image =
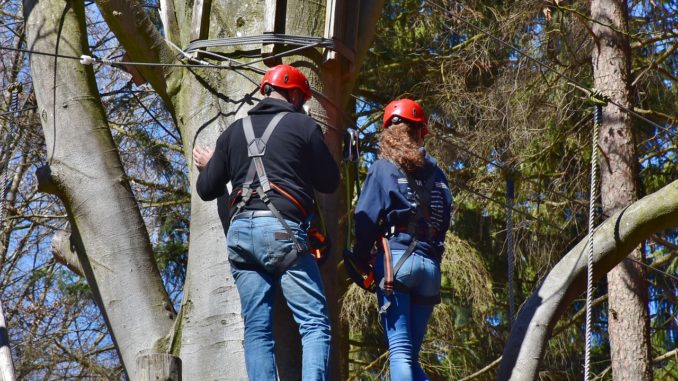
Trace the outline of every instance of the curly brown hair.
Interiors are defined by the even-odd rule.
[[[405,123],[398,123],[390,126],[382,131],[379,138],[380,144],[380,149],[379,158],[390,160],[397,164],[405,171],[410,173],[424,166],[424,161],[425,153],[417,142],[416,127],[412,127]]]

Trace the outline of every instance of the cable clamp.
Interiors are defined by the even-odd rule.
[[[81,64],[86,65],[92,65],[94,61],[94,58],[90,56],[86,55],[81,55],[79,60]]]

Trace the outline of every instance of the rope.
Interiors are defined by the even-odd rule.
[[[514,201],[514,180],[511,172],[506,177],[506,197],[507,201],[506,206],[506,219],[507,241],[508,278],[509,304],[509,328],[512,327],[515,314],[514,280],[514,264],[513,241],[513,233],[512,212]]]
[[[597,198],[598,180],[597,166],[598,164],[598,146],[599,130],[602,120],[602,106],[597,104],[594,108],[594,119],[591,162],[591,178],[589,208],[588,241],[587,264],[587,281],[586,304],[586,334],[585,338],[586,342],[585,353],[584,380],[588,381],[591,374],[590,370],[591,358],[592,326],[593,281],[593,238],[595,218],[595,210],[594,205]]]

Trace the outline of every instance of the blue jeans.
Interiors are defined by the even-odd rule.
[[[249,379],[253,381],[269,381],[277,379],[274,355],[274,342],[272,332],[272,312],[275,290],[280,287],[298,325],[302,341],[303,354],[302,367],[303,380],[326,380],[329,360],[330,342],[330,324],[327,311],[327,306],[320,274],[316,261],[310,253],[304,253],[280,275],[276,275],[274,268],[293,248],[293,243],[285,233],[285,229],[275,217],[258,217],[233,220],[228,231],[227,239],[228,253],[231,269],[240,297],[245,330],[244,335],[244,344],[246,367]],[[287,221],[290,227],[296,234],[301,244],[306,242],[306,234],[296,222]]]
[[[395,381],[429,380],[419,363],[419,353],[429,319],[435,306],[431,304],[420,304],[413,302],[416,296],[429,297],[439,294],[441,281],[440,266],[438,262],[415,251],[404,263],[394,278],[410,289],[410,293],[402,292],[395,290],[390,298],[391,304],[386,313],[382,315],[382,324],[386,333],[388,342],[391,379]],[[377,259],[375,271],[377,279],[381,279],[384,274],[383,252]],[[392,264],[396,264],[405,250],[392,250]],[[386,297],[379,287],[377,293],[380,308],[385,303]]]

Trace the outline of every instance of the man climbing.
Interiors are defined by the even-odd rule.
[[[269,70],[262,80],[260,91],[265,97],[243,118],[238,120],[222,133],[210,158],[200,172],[197,182],[197,192],[204,201],[212,200],[223,194],[226,183],[231,180],[233,187],[229,207],[231,221],[227,235],[228,258],[240,297],[245,327],[244,342],[246,366],[250,380],[276,380],[272,326],[272,313],[275,289],[280,287],[298,325],[303,346],[302,380],[326,380],[330,343],[330,325],[325,297],[318,267],[307,246],[306,227],[314,204],[313,189],[323,193],[335,192],[339,181],[339,170],[324,142],[322,131],[314,121],[302,112],[302,106],[312,95],[307,79],[299,70],[288,65],[279,65]],[[196,149],[194,155],[202,165],[210,153]]]

